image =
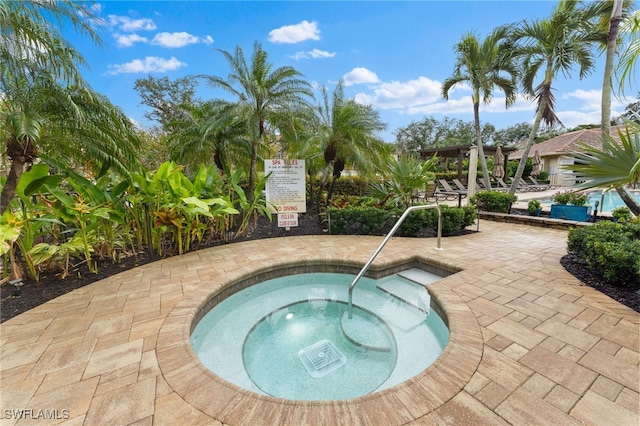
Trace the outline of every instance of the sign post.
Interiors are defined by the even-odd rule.
[[[288,228],[292,226],[298,226],[298,213],[306,213],[305,160],[299,160],[269,159],[265,161],[265,174],[269,176],[267,180],[265,189],[267,205],[271,208],[275,209],[274,213],[278,213],[278,226]]]

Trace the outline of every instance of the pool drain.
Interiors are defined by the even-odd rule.
[[[316,378],[320,378],[341,367],[346,364],[346,358],[336,346],[330,340],[323,340],[302,349],[298,353],[298,357],[311,377]]]

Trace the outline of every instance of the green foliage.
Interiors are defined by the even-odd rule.
[[[330,219],[330,234],[363,235],[382,235],[389,231],[403,213],[401,209],[383,209],[368,207],[350,207],[341,209],[329,207],[328,212]],[[436,209],[427,209],[412,212],[405,220],[399,229],[397,235],[410,237],[433,236],[437,235],[437,225],[438,217]],[[444,205],[440,207],[442,211],[442,235],[445,236],[457,234],[466,227],[474,223],[476,219],[476,210],[468,207],[461,208]]]
[[[541,210],[541,205],[540,201],[536,199],[533,199],[528,201],[528,213],[531,215],[535,215],[540,208]]]
[[[146,220],[143,210],[144,204],[148,203],[153,222],[151,244],[157,254],[162,255],[164,243],[177,244],[179,254],[188,251],[193,243],[199,244],[207,231],[226,231],[226,227],[220,228],[220,224],[227,224],[229,215],[239,214],[232,202],[238,203],[245,213],[254,207],[258,208],[259,200],[249,201],[238,185],[240,179],[239,172],[231,176],[230,187],[221,181],[216,168],[202,166],[192,180],[183,174],[183,168],[169,161],[161,165],[155,173],[133,174],[135,192],[134,190],[131,201],[132,209],[137,223],[146,228]],[[233,201],[228,194],[233,194],[237,198]],[[242,217],[248,221],[249,213]]]
[[[568,238],[568,251],[575,254],[586,261],[589,267],[598,273],[609,283],[613,285],[630,287],[634,289],[640,289],[640,222],[622,223],[616,223],[608,221],[601,221],[591,226],[571,229]]]
[[[576,206],[582,206],[586,205],[588,198],[588,194],[582,192],[574,191],[565,191],[554,194],[553,199],[555,203],[564,205],[569,204]]]
[[[363,196],[366,194],[370,180],[359,176],[342,176],[340,179],[336,180],[333,191],[333,196],[344,195],[359,196]]]
[[[509,212],[512,204],[516,201],[518,196],[502,192],[492,191],[482,191],[475,194],[470,200],[471,205],[476,206],[478,210],[490,212],[505,213]]]
[[[387,210],[371,207],[352,207],[340,209],[331,207],[326,210],[330,220],[330,234],[360,235],[377,234],[385,225],[393,227],[393,221],[398,219],[400,214]]]
[[[611,212],[614,221],[623,223],[625,222],[629,222],[632,218],[632,214],[629,208],[624,206],[616,208]]]
[[[383,182],[370,184],[369,194],[379,199],[381,204],[388,204],[394,207],[399,208],[406,209],[412,204],[412,200],[417,192],[425,191],[429,182],[432,182],[435,177],[433,170],[437,160],[435,156],[426,161],[410,158],[391,159],[379,170],[383,177]]]
[[[357,196],[341,195],[336,197],[332,197],[329,204],[332,207],[340,208],[351,207],[377,207],[378,203],[376,199],[372,197],[366,196]]]
[[[549,172],[543,170],[541,171],[540,171],[537,177],[537,180],[541,182],[547,182],[549,179]]]

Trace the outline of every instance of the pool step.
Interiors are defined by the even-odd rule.
[[[418,268],[413,268],[400,272],[397,275],[422,285],[427,285],[442,279],[442,277],[433,273],[428,272]]]
[[[430,312],[430,296],[424,285],[413,280],[398,274],[398,276],[392,276],[382,280],[376,287],[397,299],[403,303],[412,307],[422,312],[427,316]],[[413,274],[412,276],[416,278],[424,278]]]
[[[354,312],[352,318],[348,318],[348,312],[344,312],[341,318],[341,329],[344,336],[352,343],[366,349],[379,352],[390,352],[392,348],[389,339],[389,334],[384,332],[380,327],[380,322],[372,323],[371,319],[365,318]]]

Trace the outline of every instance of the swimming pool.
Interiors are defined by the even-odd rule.
[[[363,278],[354,292],[355,311],[352,319],[347,316],[346,292],[354,275],[334,273],[316,273],[296,274],[268,280],[245,288],[222,300],[202,317],[191,334],[191,343],[197,356],[206,367],[227,381],[250,391],[279,398],[295,400],[340,400],[352,398],[389,388],[415,376],[435,361],[447,343],[449,331],[445,322],[431,305],[429,295],[420,283],[431,283],[441,279],[438,275],[415,268],[379,279]]]
[[[617,208],[626,206],[618,194],[615,190],[611,190],[604,192],[604,197],[602,191],[594,191],[589,193],[589,197],[587,203],[594,211],[595,209],[596,200],[598,203],[598,212],[610,212]],[[542,204],[551,205],[553,202],[552,198],[539,199]],[[640,191],[630,191],[636,200],[640,201]]]

